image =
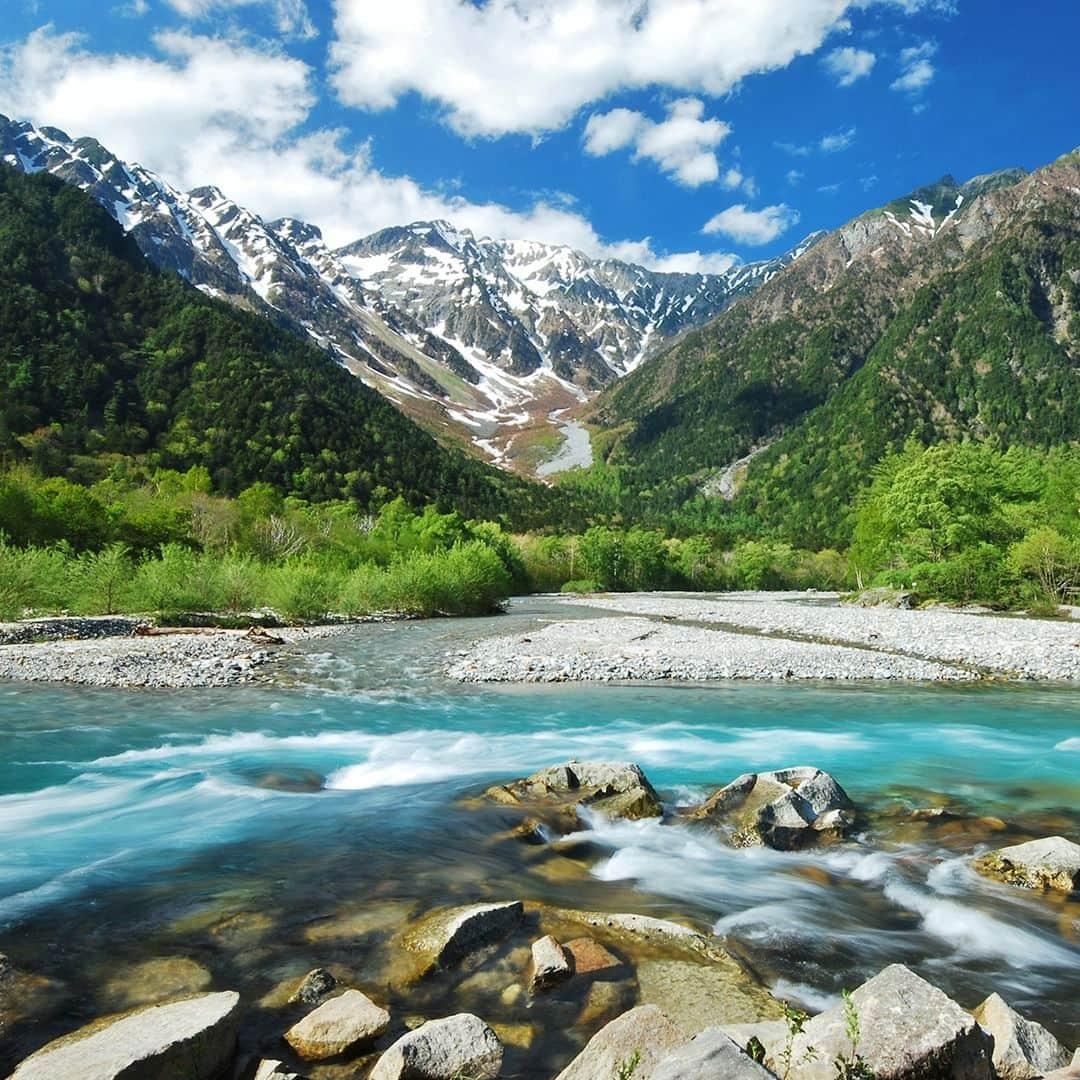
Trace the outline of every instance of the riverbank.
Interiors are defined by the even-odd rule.
[[[841,605],[836,597],[815,593],[765,594],[747,593],[700,597],[654,594],[551,598],[557,607],[592,608],[603,616],[592,619],[543,620],[533,632],[482,639],[449,661],[448,676],[463,682],[655,681],[704,681],[719,679],[773,680],[778,679],[966,681],[985,678],[1063,682],[1080,681],[1080,625],[1074,622],[936,609],[910,611],[884,607],[864,608]]]

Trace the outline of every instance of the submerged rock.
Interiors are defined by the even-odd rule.
[[[404,947],[417,956],[421,976],[436,967],[447,967],[459,962],[480,947],[504,939],[518,927],[524,918],[524,905],[519,901],[512,902],[470,905],[436,911],[421,919],[406,931],[401,941]]]
[[[125,969],[109,980],[104,989],[103,996],[105,1003],[111,1008],[122,1010],[142,1005],[160,1003],[181,996],[205,991],[211,986],[212,975],[205,967],[186,957],[163,957],[149,960]]]
[[[994,1075],[991,1057],[994,1042],[969,1013],[938,989],[901,965],[891,965],[853,992],[851,999],[858,1016],[860,1037],[855,1047],[849,1038],[846,1011],[842,1004],[812,1018],[792,1043],[792,1062],[800,1063],[791,1071],[796,1080],[833,1080],[836,1074],[835,1059],[850,1061],[857,1055],[879,1080],[992,1080]],[[805,1058],[810,1048],[817,1052],[811,1061]],[[776,1068],[776,1058],[766,1058],[766,1064]]]
[[[822,839],[837,839],[847,835],[855,825],[855,805],[832,776],[815,767],[796,767],[769,772],[744,774],[714,794],[704,803],[685,814],[692,820],[704,821],[731,831],[733,842],[738,846],[768,846],[781,850],[796,850]]]
[[[1014,885],[1032,889],[1048,889],[1068,893],[1080,889],[1080,845],[1060,836],[1056,836],[1002,848],[975,859],[972,864],[978,872]]]
[[[430,1021],[401,1037],[380,1058],[370,1076],[370,1080],[460,1080],[466,1076],[471,1080],[495,1080],[501,1068],[503,1047],[493,1029],[476,1015],[463,1013],[443,1019]]]
[[[997,993],[991,995],[972,1011],[981,1027],[992,1035],[994,1040],[992,1059],[997,1076],[1003,1080],[1033,1080],[1049,1072],[1067,1067],[1072,1059],[1069,1051],[1048,1031],[1040,1025],[1025,1018],[1011,1008]]]
[[[590,975],[599,972],[616,970],[623,967],[623,962],[602,945],[591,938],[584,937],[574,939],[566,944],[565,948],[571,959],[574,975]]]
[[[656,1004],[690,1036],[717,1025],[758,1022],[765,1015],[777,1015],[759,987],[751,983],[742,970],[732,966],[674,959],[648,959],[639,963],[636,968],[641,1004]]]
[[[484,796],[503,805],[526,807],[541,817],[544,823],[562,833],[577,828],[579,809],[589,808],[608,817],[633,820],[662,816],[662,806],[658,795],[638,765],[628,762],[583,762],[574,760],[564,764],[544,769],[526,778],[490,788]],[[530,823],[531,832],[535,832],[535,825]]]
[[[229,1064],[235,1052],[239,1013],[239,994],[224,991],[142,1009],[121,1018],[97,1022],[49,1044],[22,1063],[12,1075],[12,1080],[133,1080],[137,1078],[182,1077],[186,1080],[216,1080]]]
[[[353,1049],[373,1042],[389,1028],[390,1014],[358,990],[347,990],[341,995],[324,1002],[287,1031],[284,1038],[302,1058],[309,1061],[319,1061],[339,1056]]]
[[[529,987],[533,992],[542,991],[565,981],[571,977],[573,970],[566,951],[553,936],[548,935],[534,942],[532,946],[532,973]]]
[[[752,1059],[729,1037],[719,1028],[713,1027],[701,1032],[689,1043],[663,1058],[649,1076],[649,1080],[770,1080],[774,1075]]]
[[[644,1005],[633,1009],[612,1021],[595,1034],[578,1056],[558,1075],[557,1080],[611,1080],[621,1075],[645,1078],[651,1077],[654,1069],[670,1052],[688,1043],[687,1035],[655,1005]]]

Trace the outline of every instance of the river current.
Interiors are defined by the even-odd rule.
[[[726,936],[776,993],[818,1010],[890,962],[906,962],[969,1007],[994,990],[1070,1044],[1080,1043],[1080,904],[1030,894],[982,879],[967,864],[973,850],[1042,834],[1080,835],[1080,690],[1059,687],[766,684],[698,686],[458,686],[441,675],[444,656],[478,636],[533,626],[543,602],[521,602],[500,619],[371,625],[306,645],[289,685],[210,691],[117,691],[0,683],[0,953],[61,986],[52,1006],[0,1046],[0,1073],[48,1036],[104,1011],[105,989],[118,969],[158,956],[190,955],[212,972],[215,984],[259,996],[281,978],[327,961],[317,927],[369,907],[400,912],[481,899],[539,899],[570,906],[682,917]],[[708,833],[656,822],[593,824],[586,868],[579,874],[539,873],[515,845],[492,844],[496,812],[463,805],[462,796],[570,758],[636,760],[672,807],[693,803],[744,771],[811,763],[832,772],[870,817],[862,842],[800,855],[727,848]],[[910,823],[903,811],[940,804],[993,822]]]

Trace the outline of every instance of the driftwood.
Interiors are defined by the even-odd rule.
[[[159,637],[178,635],[212,635],[233,632],[238,632],[211,627],[159,627],[147,625],[138,626],[135,632],[138,636]],[[281,645],[286,643],[283,638],[268,633],[260,627],[252,627],[245,632],[244,636],[255,643],[267,645]]]

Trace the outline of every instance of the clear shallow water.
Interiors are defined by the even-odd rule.
[[[373,626],[311,644],[296,687],[165,693],[0,685],[0,948],[21,965],[73,985],[55,1027],[103,1010],[99,988],[120,964],[188,951],[213,971],[217,983],[260,994],[280,976],[321,962],[304,927],[377,902],[417,899],[426,906],[498,896],[545,899],[568,905],[686,915],[725,934],[777,991],[819,1008],[890,961],[908,962],[970,1006],[995,989],[1075,1043],[1080,1040],[1080,907],[984,882],[968,869],[966,857],[980,844],[1080,829],[1080,692],[1065,688],[757,685],[702,687],[458,687],[438,675],[442,656],[471,637],[528,626],[536,611],[524,606],[500,620]],[[692,801],[746,770],[812,763],[832,772],[871,814],[863,845],[804,856],[728,849],[707,833],[659,823],[596,823],[587,878],[536,873],[519,846],[490,843],[504,823],[498,811],[463,808],[460,796],[573,756],[637,760],[673,806]],[[888,810],[944,800],[1009,821],[1012,831],[902,825]],[[206,912],[269,922],[252,940],[192,931]]]

